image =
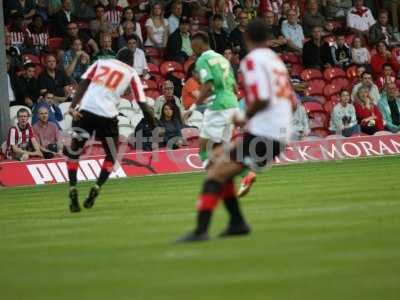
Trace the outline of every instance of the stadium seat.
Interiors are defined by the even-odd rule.
[[[183,73],[184,71],[184,67],[180,63],[173,61],[166,61],[162,63],[160,67],[160,72],[163,77],[164,77],[169,73],[175,72],[179,72]]]
[[[336,86],[342,90],[343,89],[348,89],[350,85],[350,80],[348,78],[344,77],[336,77],[331,80],[331,84],[335,86]]]
[[[325,79],[329,81],[333,79],[333,78],[340,77],[346,77],[346,73],[343,69],[334,67],[335,68],[329,68],[325,69],[323,74]]]
[[[342,87],[331,84],[326,84],[323,91],[323,95],[326,97],[329,97],[335,94],[338,94],[341,90],[341,88]]]
[[[152,63],[148,63],[148,69],[149,73],[154,74],[160,74],[160,70],[158,66]]]
[[[397,59],[396,60],[399,64],[400,62],[400,47],[396,47],[394,48],[393,48],[391,52],[393,57]]]
[[[157,83],[153,80],[151,80],[141,79],[142,84],[144,89],[146,90],[147,89],[158,89],[158,87]]]
[[[237,91],[236,95],[237,95],[238,100],[240,100],[244,98],[245,96],[245,90],[241,88],[238,88]]]
[[[326,128],[330,125],[328,124],[329,120],[329,114],[322,110],[320,111],[312,111],[308,114],[310,122],[310,127],[311,129],[316,128]]]
[[[281,58],[285,63],[288,62],[292,64],[300,64],[301,62],[300,58],[295,53],[287,52],[289,53],[281,54],[280,56]]]
[[[203,118],[203,114],[201,112],[197,111],[193,111],[192,115],[188,118],[187,123],[189,126],[193,126],[199,129],[201,128]]]
[[[305,81],[311,80],[312,79],[323,78],[323,75],[320,70],[316,69],[304,69],[301,73],[301,78]]]
[[[308,96],[319,95],[323,95],[324,86],[326,85],[325,81],[322,79],[313,79],[309,81],[309,85],[305,91],[304,92],[305,95]]]
[[[345,43],[350,46],[352,46],[354,38],[355,38],[355,34],[349,34],[351,35],[347,35],[345,38]]]
[[[161,55],[160,51],[155,48],[151,47],[145,47],[144,49],[146,56],[148,56],[150,58],[160,58],[161,56]]]
[[[332,101],[336,103],[340,102],[340,95],[338,94],[333,94],[335,95],[331,95],[329,98],[329,101]]]
[[[41,75],[44,70],[44,66],[40,64],[36,64],[35,69],[35,78],[37,78]]]
[[[357,78],[357,66],[355,65],[348,67],[346,71],[347,78],[350,78],[348,79],[353,80],[356,76]]]
[[[184,72],[187,73],[192,64],[195,63],[195,60],[189,58],[184,64]]]
[[[145,90],[145,93],[146,97],[149,97],[153,99],[157,99],[161,94],[159,90],[157,89],[149,89]]]
[[[49,38],[49,47],[51,51],[54,51],[59,50],[63,41],[63,38],[59,37],[52,37],[54,38]]]
[[[29,61],[32,63],[36,64],[40,64],[41,63],[40,58],[41,57],[31,54],[26,54],[22,55],[23,62],[26,63]]]
[[[309,135],[313,135],[321,138],[324,138],[330,135],[330,131],[325,128],[315,128],[311,129],[311,134]]]
[[[339,101],[335,101],[329,100],[331,101],[326,102],[323,106],[324,111],[328,113],[330,115],[334,107],[338,102]]]
[[[183,72],[179,71],[175,71],[171,73],[173,76],[182,80],[185,80],[186,78],[186,74]]]
[[[331,47],[336,41],[336,37],[333,35],[328,35],[330,36],[326,36],[324,39],[324,41],[330,45]]]
[[[300,64],[293,64],[292,67],[292,75],[300,76],[302,71],[304,70],[304,67]]]
[[[304,101],[303,104],[308,114],[315,111],[321,111],[323,110],[323,106],[318,102],[312,101]]]

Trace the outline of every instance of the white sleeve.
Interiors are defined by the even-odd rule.
[[[241,65],[241,69],[244,76],[245,87],[247,102],[252,103],[258,101],[266,101],[270,98],[272,90],[272,79],[268,69],[264,66],[255,62],[252,58],[249,57],[243,61]]]
[[[137,102],[146,102],[146,95],[145,97],[143,86],[139,77],[136,72],[133,72],[130,84],[131,88],[134,98]]]

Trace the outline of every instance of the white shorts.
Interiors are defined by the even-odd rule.
[[[232,120],[232,116],[238,112],[239,112],[239,108],[231,108],[224,110],[214,110],[206,109],[204,113],[200,134],[200,137],[204,139],[208,139],[214,142],[219,143],[225,142],[227,143],[231,141],[233,127]]]

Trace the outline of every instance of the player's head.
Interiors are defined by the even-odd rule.
[[[124,48],[117,52],[116,59],[130,66],[133,66],[133,59],[134,53],[130,50],[128,48]]]
[[[259,18],[256,18],[249,22],[245,30],[245,40],[249,50],[251,50],[255,48],[265,47],[268,36],[268,26],[265,21]]]
[[[196,55],[199,56],[205,51],[210,49],[210,43],[208,34],[204,32],[200,31],[199,31],[192,36],[192,42],[191,40],[192,46],[192,48]]]

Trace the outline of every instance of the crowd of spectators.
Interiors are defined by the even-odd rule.
[[[126,47],[134,52],[134,67],[143,80],[145,90],[162,130],[165,144],[172,138],[177,138],[173,148],[181,147],[185,142],[182,129],[190,124],[191,113],[188,109],[198,100],[200,84],[193,64],[196,59],[191,47],[191,35],[200,30],[208,32],[212,49],[224,55],[230,62],[237,78],[239,99],[243,98],[242,78],[238,67],[240,61],[247,53],[243,32],[248,21],[257,17],[264,19],[269,28],[267,46],[280,54],[287,66],[299,101],[294,117],[295,139],[302,139],[315,135],[322,137],[332,134],[347,136],[358,134],[372,134],[384,130],[394,133],[400,131],[400,112],[399,75],[400,67],[398,1],[348,0],[168,0],[4,0],[4,7],[8,81],[10,106],[22,106],[13,122],[5,149],[8,158],[25,159],[34,155],[48,158],[60,154],[59,132],[65,130],[66,116],[61,106],[72,99],[81,76],[95,60],[115,57],[116,53]],[[155,124],[146,124],[143,118],[132,127],[134,133],[153,128]],[[197,112],[203,113],[206,106],[197,106]]]

